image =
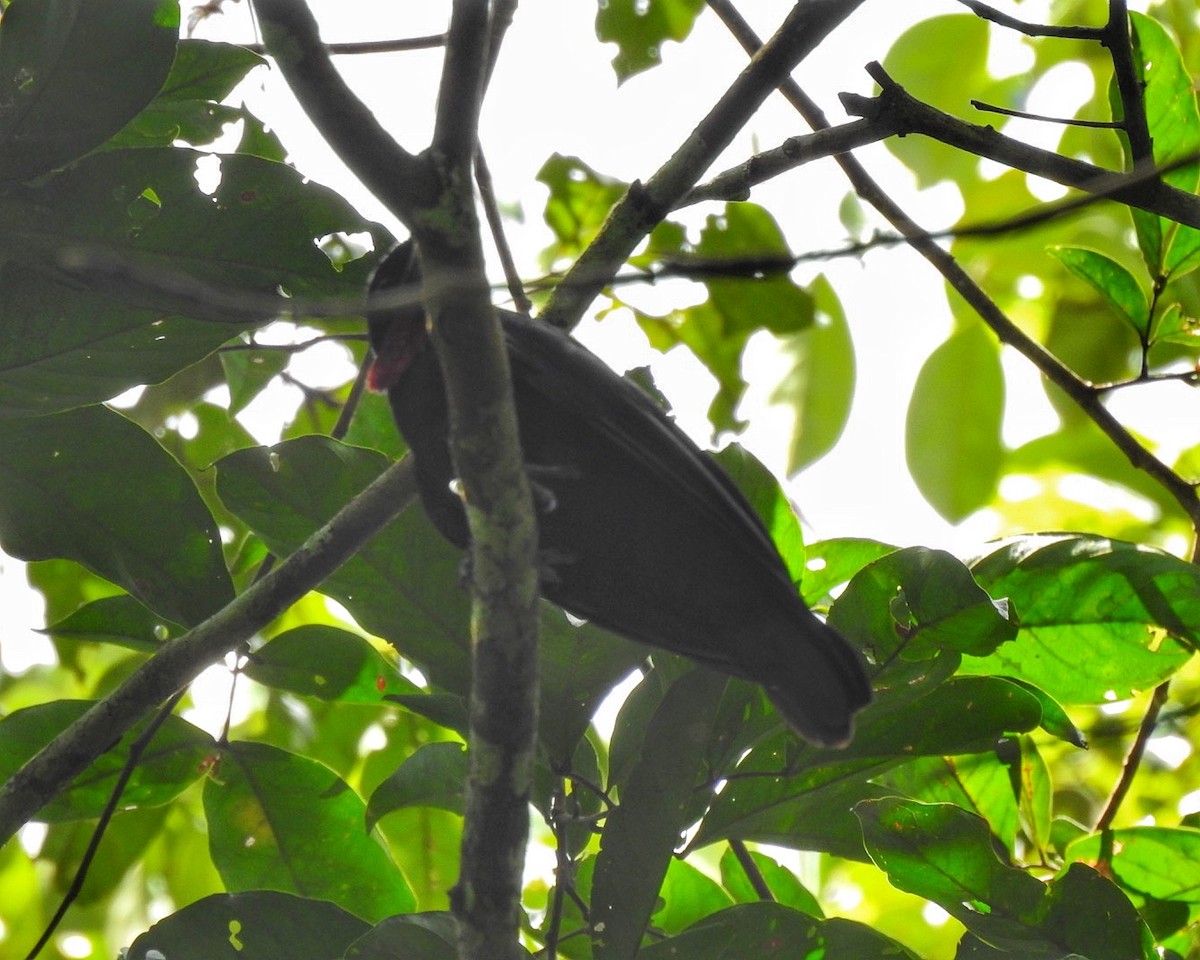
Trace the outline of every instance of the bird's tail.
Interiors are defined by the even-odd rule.
[[[770,675],[757,677],[780,714],[796,732],[810,742],[824,747],[845,747],[853,736],[853,715],[871,701],[872,694],[863,657],[836,631],[809,614],[803,636],[796,638],[794,625],[790,625],[789,635],[779,641],[776,651],[780,654]]]

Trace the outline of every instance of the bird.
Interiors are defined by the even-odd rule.
[[[511,370],[522,453],[535,491],[542,595],[572,615],[629,639],[675,653],[760,685],[786,723],[800,736],[817,746],[842,747],[852,739],[854,714],[872,701],[864,657],[805,605],[763,522],[723,468],[699,449],[650,396],[564,332],[521,314],[499,309]],[[383,256],[368,285],[368,335],[374,353],[367,380],[372,389],[387,392],[393,416],[414,457],[418,491],[424,510],[442,536],[464,551],[470,540],[464,507],[455,488],[444,381],[417,293],[403,306],[371,306],[370,300],[419,283],[419,257],[408,239]]]

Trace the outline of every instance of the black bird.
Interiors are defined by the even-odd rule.
[[[837,632],[817,619],[802,601],[763,523],[723,469],[699,450],[645,393],[618,375],[577,342],[552,327],[508,311],[499,312],[509,352],[523,454],[536,486],[542,488],[538,513],[543,595],[569,612],[636,641],[666,649],[761,685],[789,725],[813,744],[842,746],[851,738],[853,714],[872,699],[862,659]],[[448,416],[442,377],[420,304],[369,311],[370,339],[375,355],[369,383],[388,392],[394,417],[414,456],[421,501],[433,524],[452,543],[465,550],[470,538],[462,504],[451,486],[455,473],[448,444]],[[420,277],[410,240],[386,255],[370,283],[370,294],[395,291]]]

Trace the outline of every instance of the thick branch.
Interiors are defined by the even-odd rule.
[[[320,38],[317,24],[306,4],[295,0],[253,0],[267,47],[301,106],[344,163],[391,212],[409,226],[414,210],[436,204],[439,188],[428,165],[398,145],[361,100],[350,90],[331,60]]]
[[[468,170],[477,146],[479,113],[485,77],[489,70],[489,19],[487,2],[454,3],[439,89],[432,150],[444,163],[452,162]]]
[[[811,161],[844,153],[859,147],[882,140],[896,133],[886,117],[860,120],[808,134],[791,137],[779,146],[751,157],[742,163],[717,175],[707,182],[691,189],[676,205],[676,209],[707,200],[747,200],[752,187]]]
[[[416,495],[410,460],[392,466],[324,526],[307,539],[296,552],[218,613],[164,647],[113,691],[32,758],[0,788],[0,845],[150,711],[190,681],[200,672],[278,617],[286,608],[321,583],[403,509]]]
[[[454,0],[431,155],[444,189],[442,204],[413,224],[424,267],[426,306],[447,389],[453,459],[462,487],[472,539],[473,667],[470,718],[470,768],[466,794],[460,877],[452,893],[461,957],[477,960],[519,957],[519,925],[537,713],[537,626],[536,525],[517,433],[508,357],[486,276],[471,179],[477,144],[477,122],[488,65],[491,33],[486,5],[476,0]]]
[[[516,954],[536,715],[537,631],[536,528],[518,440],[507,354],[486,281],[471,179],[482,90],[489,63],[490,6],[477,0],[454,0],[431,149],[416,158],[396,146],[330,66],[309,13],[296,0],[256,0],[274,22],[267,42],[306,111],[352,170],[411,229],[422,260],[426,306],[447,389],[451,426],[451,449],[464,492],[472,538],[473,636],[474,650],[470,748],[471,764],[465,811],[462,870],[453,898],[460,929],[462,957],[500,958]]]
[[[562,328],[572,328],[642,239],[685,196],[763,102],[787,78],[791,71],[861,4],[864,0],[799,0],[775,35],[759,52],[669,160],[644,184],[635,181],[611,212],[602,229],[556,289],[541,317]]]
[[[927,136],[964,151],[1060,184],[1151,212],[1189,226],[1200,228],[1200,197],[1169,186],[1156,176],[1145,175],[1154,167],[1135,166],[1129,173],[1118,173],[1026,144],[997,132],[991,127],[967,123],[917,100],[886,74],[878,63],[871,63],[866,69],[882,88],[881,96],[874,98],[844,97],[847,107],[860,116],[886,118],[902,136],[915,133]]]

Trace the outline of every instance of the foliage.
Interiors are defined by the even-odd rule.
[[[1100,401],[1197,379],[1198,216],[1184,204],[1175,217],[1106,199],[1046,211],[1016,168],[985,177],[979,157],[928,137],[879,135],[923,185],[949,181],[964,200],[963,228],[947,248],[1010,328],[951,293],[955,328],[925,360],[906,403],[909,471],[930,503],[953,522],[986,512],[1004,537],[965,561],[939,549],[847,538],[807,544],[777,480],[736,445],[720,458],[762,514],[807,600],[869,658],[876,698],[843,751],[798,742],[756,687],[641,648],[543,605],[540,715],[532,801],[556,874],[529,878],[521,914],[525,948],[577,958],[794,956],[1126,959],[1197,956],[1199,834],[1164,746],[1190,746],[1199,685],[1190,660],[1200,637],[1200,571],[1178,555],[1196,542],[1196,448],[1131,432]],[[234,417],[285,372],[287,353],[255,337],[277,315],[364,361],[360,302],[372,265],[393,239],[336,193],[298,174],[272,133],[229,94],[263,59],[235,45],[178,39],[179,7],[168,0],[11,0],[0,25],[0,460],[0,544],[44,596],[57,665],[0,677],[0,780],[12,783],[29,758],[217,613],[376,481],[402,449],[381,398],[312,389],[277,445],[257,446]],[[459,585],[460,559],[412,505],[352,557],[253,636],[229,636],[246,710],[216,739],[177,713],[118,732],[0,853],[0,958],[24,956],[87,859],[87,841],[103,819],[100,848],[65,918],[98,955],[190,957],[456,956],[450,897],[462,832],[470,676],[470,600]],[[859,328],[827,276],[796,281],[783,210],[736,197],[705,207],[703,225],[668,214],[627,263],[646,277],[687,276],[704,287],[700,301],[655,313],[622,285],[607,289],[605,310],[629,306],[653,347],[686,347],[718,382],[709,417],[714,435],[744,430],[748,344],[766,331],[781,341],[789,366],[774,392],[798,425],[782,442],[794,471],[835,450],[852,413]],[[964,93],[1018,111],[1038,79],[1066,63],[1091,71],[1096,91],[1078,116],[1127,126],[1066,127],[1060,153],[1120,170],[1167,164],[1166,184],[1196,194],[1200,122],[1191,81],[1200,46],[1184,2],[1130,18],[1129,65],[1142,102],[1127,99],[1112,34],[1026,39],[1034,67],[998,80],[983,65],[1001,27],[968,13],[925,21],[897,39],[883,68],[913,95],[950,113],[964,113]],[[612,226],[606,215],[630,187],[579,159],[555,154],[545,163],[547,267],[571,264]],[[691,0],[600,3],[597,37],[617,43],[616,78],[659,69],[665,41],[685,43],[703,6]],[[1014,449],[1004,443],[1009,367],[1001,359],[1038,363],[1059,421]],[[1056,4],[1056,24],[1100,23],[1107,4],[1083,0]],[[1102,510],[1072,492],[1081,477],[1120,492],[1122,507]],[[636,670],[607,737],[592,722],[605,697]],[[235,120],[244,126],[241,144],[215,155],[207,147]],[[1004,493],[1015,479],[1038,491],[1023,501]],[[217,165],[220,183],[206,191],[195,175]],[[333,423],[347,405],[356,415],[348,434]],[[58,938],[41,955],[75,956]],[[132,406],[108,402],[145,385]],[[996,229],[1035,210],[1021,230]]]

